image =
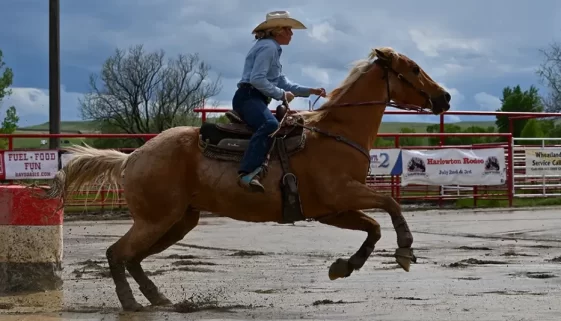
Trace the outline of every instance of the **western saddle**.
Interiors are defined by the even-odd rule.
[[[304,149],[306,139],[306,135],[302,126],[304,121],[301,115],[287,114],[287,107],[282,104],[276,108],[275,116],[281,125],[277,132],[273,136],[273,143],[267,155],[267,159],[263,165],[263,177],[267,174],[268,161],[272,159],[279,160],[283,173],[279,183],[282,196],[282,220],[278,223],[292,223],[306,219],[302,211],[296,175],[290,171],[289,160],[290,156]],[[232,110],[225,113],[231,123],[203,123],[200,129],[199,140],[199,146],[204,156],[209,158],[223,161],[240,162],[248,146],[251,137],[254,131],[246,124],[236,112]]]
[[[199,138],[199,144],[205,156],[210,158],[227,161],[239,162],[248,146],[251,137],[254,131],[247,125],[235,111],[232,110],[225,113],[230,123],[210,123],[206,122],[201,126]],[[297,126],[303,124],[303,119],[301,115],[287,115],[287,107],[281,104],[276,108],[275,117],[280,123],[286,114],[286,119],[277,132],[273,136],[276,145],[281,139],[286,147],[286,151],[289,156],[303,149],[305,144],[306,137],[301,126]],[[273,148],[270,155],[271,158],[279,159],[278,151]]]

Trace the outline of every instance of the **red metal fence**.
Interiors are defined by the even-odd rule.
[[[501,147],[505,150],[505,164],[507,168],[507,179],[505,184],[500,186],[444,186],[414,185],[401,186],[401,175],[384,175],[368,176],[367,183],[381,193],[387,193],[403,204],[415,204],[422,203],[441,206],[462,199],[468,199],[470,204],[477,207],[479,200],[488,200],[505,201],[511,207],[515,193],[524,194],[516,188],[522,189],[527,179],[522,177],[517,181],[515,176],[524,174],[519,170],[515,172],[514,168],[516,151],[515,151],[511,133],[444,133],[444,114],[439,116],[441,133],[380,133],[379,137],[394,138],[394,148],[421,150],[427,150],[453,148],[478,149]],[[67,201],[67,208],[81,210],[103,210],[109,208],[126,208],[123,190],[108,190],[102,189],[98,186],[90,186],[89,188],[74,195]],[[0,135],[0,139],[8,139],[8,148],[2,152],[15,150],[14,145],[14,139],[47,139],[53,137],[64,139],[80,138],[84,139],[139,138],[147,141],[156,134],[59,134],[53,135],[36,133],[38,134],[26,134]],[[462,136],[475,137],[505,137],[505,143],[452,146],[443,144],[445,136],[456,137]],[[561,114],[545,113],[511,113],[489,112],[456,112],[446,113],[450,115],[504,116],[533,118],[542,117],[560,117]],[[405,137],[440,137],[440,146],[399,146],[399,140]],[[206,113],[222,113],[229,109],[195,109],[202,114],[202,120],[207,121]],[[388,110],[385,114],[419,114],[415,112]],[[4,184],[19,183],[9,180],[3,180]],[[122,151],[133,151],[123,147]],[[64,153],[64,146],[60,152]],[[380,149],[385,147],[376,147]]]

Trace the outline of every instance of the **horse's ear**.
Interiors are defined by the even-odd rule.
[[[370,56],[371,59],[377,57],[382,60],[386,61],[391,62],[394,55],[394,51],[390,48],[385,47],[383,48],[374,48],[371,53]]]

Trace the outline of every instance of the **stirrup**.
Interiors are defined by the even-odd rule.
[[[264,193],[265,189],[263,185],[259,182],[259,175],[262,171],[262,167],[258,167],[258,168],[248,174],[240,174],[238,177],[238,185],[251,191],[252,192],[259,192]]]

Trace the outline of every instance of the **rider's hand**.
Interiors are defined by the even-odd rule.
[[[291,102],[294,98],[295,97],[293,93],[289,91],[286,91],[285,94],[285,99],[287,102]]]
[[[313,88],[311,91],[312,94],[317,95],[322,97],[326,97],[326,92],[324,88]]]

